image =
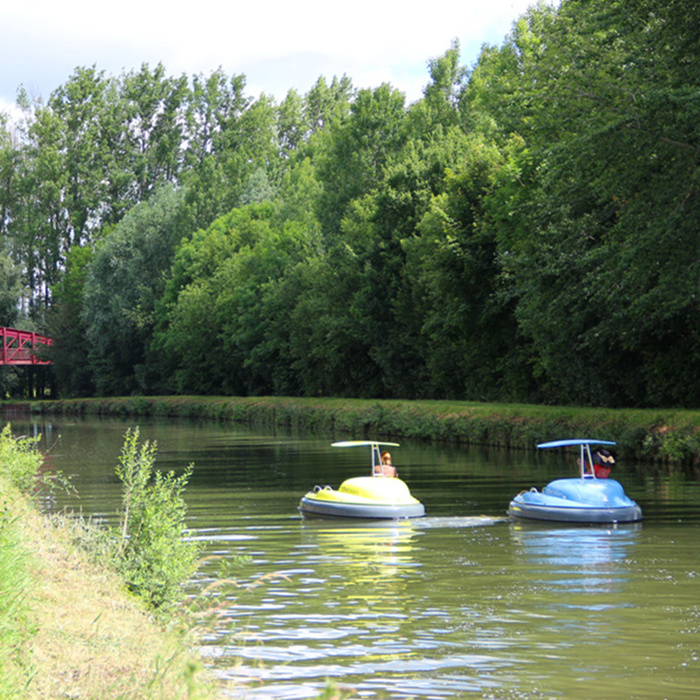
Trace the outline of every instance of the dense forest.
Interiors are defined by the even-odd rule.
[[[700,402],[700,4],[677,0],[562,0],[559,6],[533,5],[498,47],[484,46],[474,66],[461,66],[459,42],[428,61],[424,96],[413,104],[389,84],[357,90],[349,77],[320,78],[304,96],[291,89],[283,101],[247,95],[244,75],[170,76],[162,64],[111,76],[94,67],[80,67],[44,102],[19,91],[20,120],[0,115],[0,325],[44,332],[53,338],[53,368],[61,396],[159,394],[163,393],[434,398],[611,406],[699,406]],[[17,381],[14,369],[0,368],[0,393],[10,394]]]

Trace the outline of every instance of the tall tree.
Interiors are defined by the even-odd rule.
[[[277,216],[275,203],[267,202],[235,209],[217,220],[205,231],[199,231],[179,248],[174,261],[172,277],[165,294],[165,313],[158,332],[157,345],[164,363],[169,365],[177,391],[249,394],[267,393],[282,389],[296,392],[294,381],[288,379],[289,355],[288,342],[291,299],[277,292],[288,271],[314,255],[314,238],[305,227]]]
[[[517,81],[518,102],[529,114],[523,131],[525,149],[514,162],[511,196],[500,213],[503,259],[512,291],[518,300],[516,311],[521,330],[534,341],[535,367],[549,400],[634,405],[669,403],[700,396],[700,377],[689,371],[698,352],[698,226],[699,202],[696,185],[698,174],[697,106],[698,82],[687,70],[688,20],[680,17],[675,4],[629,2],[579,2],[571,0],[544,23],[535,10],[521,22],[512,41],[528,55]]]
[[[324,182],[324,190],[319,217],[328,235],[337,235],[347,205],[354,199],[372,191],[381,181],[390,156],[400,148],[405,139],[403,126],[405,115],[405,95],[387,84],[373,90],[360,90],[352,104],[350,116],[344,121],[332,125],[330,149],[319,158],[318,170],[320,179]]]
[[[181,225],[181,193],[170,186],[165,186],[148,201],[135,206],[115,229],[108,234],[99,246],[89,266],[83,293],[82,320],[86,325],[86,339],[89,349],[89,362],[98,394],[107,395],[154,391],[162,380],[159,368],[152,363],[149,349],[156,320],[156,306],[163,293],[175,248],[184,234]]]
[[[20,272],[11,259],[0,247],[0,326],[7,326],[11,327],[15,325],[18,315],[18,307],[22,288],[21,283]]]
[[[186,135],[186,106],[189,99],[187,78],[183,75],[177,78],[168,77],[162,64],[158,64],[153,70],[145,63],[138,72],[132,71],[124,76],[121,84],[122,105],[125,116],[125,134],[128,146],[127,151],[130,157],[129,170],[133,178],[129,201],[134,204],[147,199],[163,184],[177,182],[182,166],[182,148]]]
[[[89,357],[89,348],[86,341],[88,324],[82,316],[83,297],[87,273],[94,256],[94,249],[89,246],[74,246],[66,256],[66,267],[64,276],[54,288],[53,301],[48,317],[48,333],[53,341],[51,352],[52,367],[59,394],[64,397],[91,396],[95,391],[94,378],[90,368]]]

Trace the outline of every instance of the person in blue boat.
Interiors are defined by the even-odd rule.
[[[615,463],[615,460],[612,454],[606,449],[597,449],[591,454],[595,476],[598,478],[608,478],[612,467]]]
[[[388,451],[384,451],[381,455],[381,463],[375,471],[375,476],[394,477],[398,477],[398,472],[392,463],[392,459],[391,455]]]

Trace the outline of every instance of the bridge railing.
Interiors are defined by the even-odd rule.
[[[0,365],[46,365],[51,364],[50,360],[38,359],[37,354],[41,347],[47,347],[52,345],[52,339],[32,332],[19,330],[14,328],[0,327]]]

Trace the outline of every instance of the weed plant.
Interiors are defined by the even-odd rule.
[[[123,486],[123,500],[115,558],[116,566],[130,589],[154,608],[166,608],[178,600],[182,593],[182,585],[195,571],[200,553],[199,545],[185,538],[186,505],[183,494],[192,472],[192,464],[179,477],[172,471],[165,473],[154,469],[156,445],[147,441],[139,445],[139,430],[137,428],[126,433],[116,473]]]
[[[40,438],[13,437],[9,422],[0,433],[0,473],[9,483],[25,493],[30,492],[36,484],[37,476],[43,463],[43,458],[41,454],[36,448],[37,443]]]

